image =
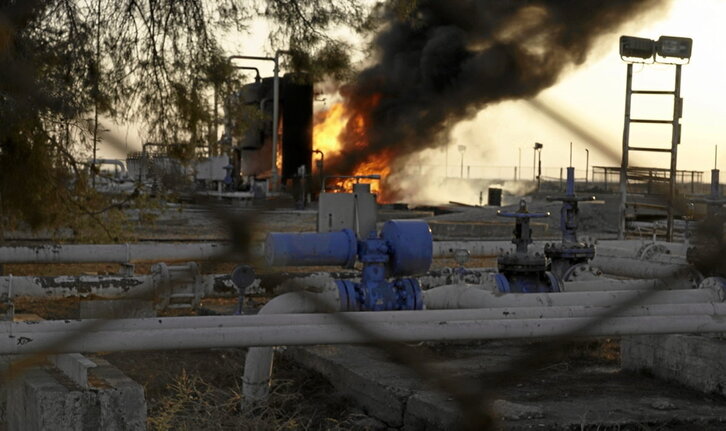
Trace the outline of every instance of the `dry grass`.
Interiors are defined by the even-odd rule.
[[[215,349],[210,351],[130,352],[108,354],[103,356],[144,387],[148,405],[148,428],[153,431],[232,430],[252,431],[303,430],[359,430],[376,429],[365,425],[371,423],[368,417],[358,410],[351,408],[351,403],[336,393],[334,388],[320,376],[282,358],[276,360],[271,393],[266,402],[257,404],[244,404],[241,392],[241,383],[245,349]]]

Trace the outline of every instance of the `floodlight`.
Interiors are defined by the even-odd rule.
[[[537,141],[534,145],[534,149],[537,150],[541,149],[543,148],[543,144],[538,142]]]
[[[658,40],[655,46],[656,51],[659,56],[684,59],[689,59],[691,56],[693,39],[684,37],[661,36]],[[622,51],[622,44],[621,46],[621,53]]]
[[[620,36],[620,56],[623,58],[632,58],[649,59],[653,57],[655,50],[655,41],[649,39],[630,36]]]

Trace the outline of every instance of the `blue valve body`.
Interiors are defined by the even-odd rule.
[[[340,294],[342,311],[414,310],[423,308],[422,294],[418,282],[411,278],[400,278],[388,282],[388,276],[401,276],[425,273],[431,265],[433,254],[433,246],[430,228],[425,222],[414,220],[393,220],[385,223],[380,236],[372,232],[370,237],[359,240],[351,230],[328,233],[269,233],[265,247],[266,261],[272,266],[330,265],[352,267],[357,257],[363,264],[361,281],[357,283],[346,280],[335,280]]]
[[[332,266],[351,267],[355,262],[357,250],[357,241],[355,233],[347,228],[341,231],[326,233],[269,233],[265,243],[265,254],[268,265],[273,266]]]

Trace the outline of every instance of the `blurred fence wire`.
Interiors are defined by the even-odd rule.
[[[641,296],[612,305],[608,312],[592,317],[588,322],[573,330],[564,332],[549,340],[546,345],[532,345],[519,357],[512,360],[505,369],[483,374],[477,382],[441,372],[435,364],[446,359],[434,357],[431,352],[424,348],[390,340],[342,313],[331,310],[329,314],[337,320],[338,324],[347,326],[367,338],[375,340],[370,346],[381,351],[393,360],[411,370],[422,380],[455,401],[462,414],[462,429],[478,430],[495,428],[498,420],[492,410],[492,401],[496,399],[497,392],[509,385],[525,382],[539,369],[556,362],[562,357],[567,344],[572,340],[587,336],[589,330],[608,321],[648,298],[656,290],[652,289]],[[197,200],[226,227],[233,250],[243,256],[251,256],[250,245],[257,221],[254,216],[241,216],[213,200],[198,196]],[[102,328],[114,319],[99,319],[87,321],[75,331],[68,332],[54,345],[42,352],[16,358],[0,379],[4,384],[22,375],[28,368],[43,362],[47,356],[56,353],[64,345]],[[537,99],[529,99],[528,104],[609,158],[612,163],[619,163],[619,154],[612,147],[549,105]],[[173,276],[159,287],[128,296],[127,299],[150,299],[173,289],[177,280]],[[713,267],[723,266],[726,253],[720,253],[708,264]],[[713,236],[713,228],[703,225],[698,235]],[[661,280],[668,286],[673,282],[673,277],[665,277]],[[725,249],[720,240],[718,250]],[[109,142],[124,142],[121,138]]]

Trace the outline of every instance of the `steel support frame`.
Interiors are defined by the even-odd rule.
[[[666,241],[673,242],[674,210],[676,191],[677,169],[677,151],[680,140],[681,130],[680,119],[682,115],[682,99],[680,95],[681,83],[681,64],[675,64],[675,82],[673,91],[632,90],[633,63],[627,63],[625,108],[620,179],[620,215],[618,235],[618,239],[625,239],[625,222],[627,203],[627,186],[629,162],[629,151],[670,152],[670,161],[669,190],[667,212],[667,222]],[[657,95],[673,95],[674,100],[673,109],[673,116],[671,120],[653,120],[631,119],[631,104],[632,94]],[[630,123],[670,124],[672,128],[670,150],[662,148],[633,147],[629,146],[630,128]]]

